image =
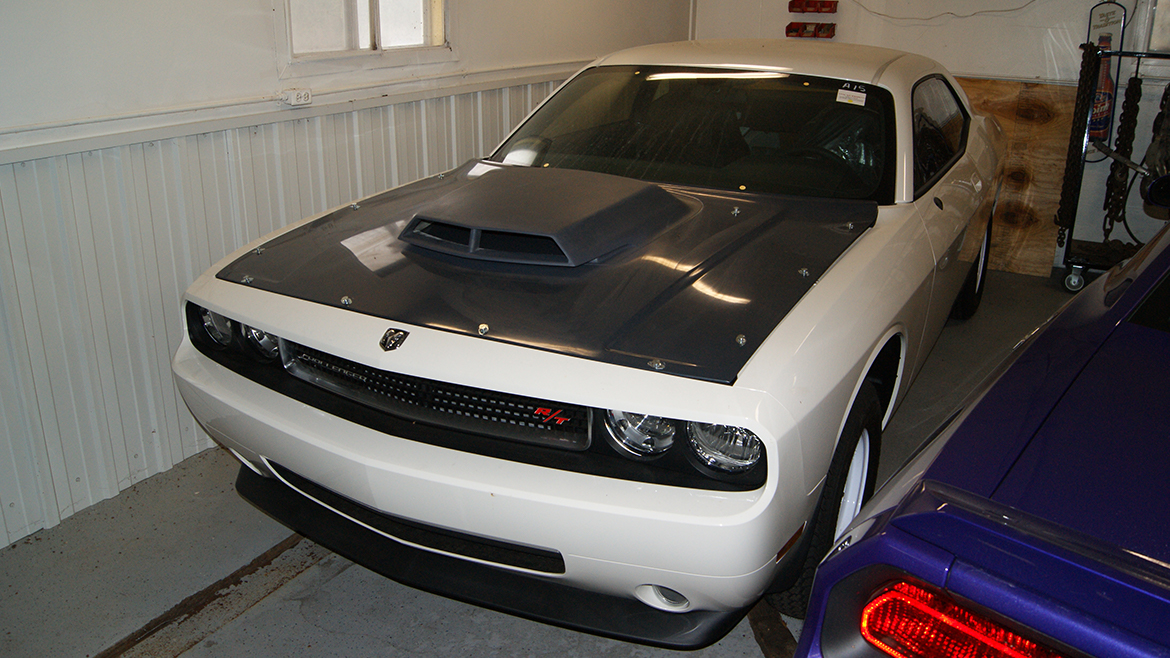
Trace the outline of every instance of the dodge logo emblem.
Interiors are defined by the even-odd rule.
[[[384,333],[379,343],[384,351],[388,351],[395,350],[404,342],[408,335],[407,331],[391,328]]]

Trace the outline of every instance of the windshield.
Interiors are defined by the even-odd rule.
[[[735,191],[778,193],[829,198],[870,199],[887,204],[893,199],[893,102],[887,90],[834,79],[769,72],[667,67],[609,66],[586,70],[567,84],[498,149],[491,159],[509,164],[588,170],[654,182],[710,187]]]

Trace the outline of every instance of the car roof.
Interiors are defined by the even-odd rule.
[[[789,71],[811,75],[838,78],[887,86],[899,86],[898,81],[911,85],[926,71],[942,70],[941,66],[929,58],[886,48],[831,42],[790,39],[738,39],[734,40],[703,40],[667,43],[631,48],[601,58],[594,62],[593,66],[630,65],[696,66],[756,70]]]

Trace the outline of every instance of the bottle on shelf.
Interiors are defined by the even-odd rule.
[[[1112,57],[1104,54],[1101,59],[1098,83],[1090,116],[1088,131],[1090,141],[1097,141],[1108,142],[1111,131],[1113,108],[1116,86],[1112,76]],[[1098,46],[1102,52],[1109,52],[1111,48],[1112,33],[1101,33],[1098,38]]]

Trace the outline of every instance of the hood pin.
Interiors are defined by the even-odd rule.
[[[489,331],[489,326],[486,324],[480,324],[478,328],[478,333],[482,336],[486,335]]]
[[[346,307],[353,305],[353,300],[348,296],[343,296],[340,301],[341,304]]]
[[[661,371],[666,367],[663,361],[656,359],[649,362],[648,365],[653,369],[657,371]]]
[[[746,345],[747,341],[745,334],[740,334],[736,337],[735,341],[738,346],[743,347]]]
[[[241,278],[241,283],[246,284],[251,284],[254,280],[252,276],[250,275],[246,275]]]

